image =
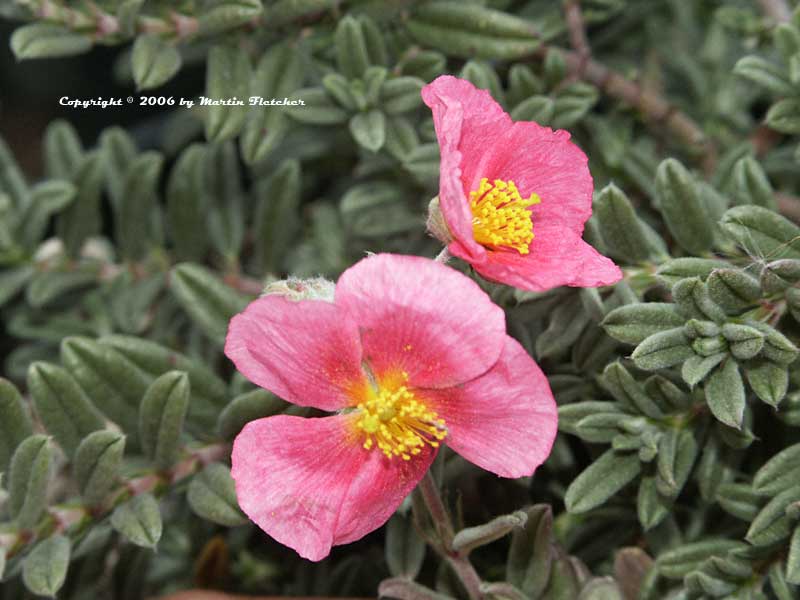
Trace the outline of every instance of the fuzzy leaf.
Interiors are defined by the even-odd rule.
[[[756,472],[753,479],[753,489],[758,493],[765,496],[770,496],[782,492],[796,484],[800,475],[800,444],[795,444],[784,449],[777,453]]]
[[[651,335],[681,326],[685,320],[677,311],[674,304],[651,302],[625,305],[612,310],[601,323],[607,334],[620,341],[631,344],[639,344]]]
[[[527,509],[527,521],[523,528],[513,530],[506,568],[506,577],[510,583],[521,590],[529,597],[537,598],[545,589],[549,582],[553,556],[551,539],[553,523],[552,509],[547,505],[540,504]]]
[[[656,370],[680,364],[695,354],[694,353],[682,328],[676,328],[651,335],[638,345],[632,355],[633,360],[637,367],[646,370]]]
[[[33,593],[42,596],[54,597],[64,584],[70,560],[71,546],[69,539],[63,535],[55,535],[38,543],[24,560],[22,577],[26,588]]]
[[[0,472],[7,472],[7,468],[14,452],[23,441],[32,434],[32,424],[20,394],[16,387],[8,380],[0,378]]]
[[[706,401],[711,411],[718,420],[727,425],[736,429],[741,429],[745,406],[745,392],[738,366],[734,360],[727,360],[710,376],[705,386],[705,393]]]
[[[28,437],[18,446],[12,457],[9,473],[9,498],[8,505],[10,514],[14,518],[21,529],[32,529],[37,523],[47,504],[47,491],[50,475],[53,452],[46,436],[37,434]]]
[[[217,424],[217,429],[221,437],[227,440],[233,440],[247,423],[254,420],[278,414],[287,408],[287,403],[265,389],[260,388],[235,397],[221,412]]]
[[[206,96],[213,101],[225,101],[235,98],[244,102],[244,106],[237,106],[221,104],[206,106],[205,133],[209,141],[218,143],[232,138],[240,133],[248,114],[247,100],[249,96],[249,89],[252,73],[249,57],[243,49],[227,46],[213,46],[209,52],[206,76]],[[260,10],[260,2],[253,0],[258,4]]]
[[[147,548],[155,548],[162,536],[162,520],[158,503],[151,493],[146,493],[135,496],[115,509],[111,516],[111,526],[133,544]]]
[[[602,504],[639,474],[641,467],[638,456],[634,454],[619,454],[611,450],[607,450],[575,479],[566,491],[565,502],[568,511],[572,513],[583,513]]]
[[[159,34],[145,34],[137,37],[134,43],[131,57],[133,77],[138,91],[156,88],[170,80],[178,71],[181,66],[181,56],[174,46],[168,43]]]
[[[409,519],[398,513],[389,520],[386,530],[386,561],[392,576],[413,579],[417,576],[422,566],[426,550],[426,545],[416,531]]]
[[[242,513],[238,506],[234,484],[228,467],[220,463],[211,463],[201,472],[194,477],[189,485],[187,499],[192,510],[199,516],[215,523],[229,527],[240,525],[248,521]]]
[[[723,228],[731,238],[742,246],[750,255],[760,259],[774,260],[784,258],[800,259],[800,228],[781,216],[767,209],[757,206],[739,206],[728,210],[723,217],[721,224]]]
[[[746,535],[746,540],[756,546],[768,546],[786,538],[791,534],[792,519],[786,514],[786,510],[789,505],[800,501],[800,486],[796,485],[777,494],[761,510],[752,522]]]
[[[125,445],[125,438],[122,434],[109,430],[100,430],[90,434],[78,445],[73,468],[76,482],[84,500],[91,506],[101,503],[114,486],[115,479],[122,461]]]
[[[17,60],[40,58],[50,58],[71,56],[87,52],[92,46],[91,36],[85,34],[77,33],[59,25],[46,23],[34,23],[17,28],[12,35],[10,42],[11,48]]]
[[[656,192],[659,208],[669,229],[681,247],[694,254],[701,254],[710,249],[714,238],[714,225],[698,191],[696,183],[690,173],[675,159],[667,159],[659,165],[656,177]]]
[[[153,382],[146,391],[142,400],[139,415],[139,429],[141,445],[147,455],[159,469],[166,469],[176,461],[179,453],[184,419],[189,405],[190,389],[188,376],[182,371],[171,371],[162,375]]]

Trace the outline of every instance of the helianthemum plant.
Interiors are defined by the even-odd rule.
[[[225,350],[244,376],[294,404],[337,412],[324,418],[276,416],[250,422],[235,440],[231,467],[240,506],[262,529],[306,558],[318,561],[328,555],[331,546],[355,541],[383,524],[427,471],[442,442],[470,461],[505,478],[531,475],[549,454],[556,430],[556,406],[545,376],[519,343],[506,334],[504,314],[468,277],[434,261],[412,256],[376,255],[361,261],[341,275],[332,300],[299,300],[279,294],[264,295],[231,320]]]

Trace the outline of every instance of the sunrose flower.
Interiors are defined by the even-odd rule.
[[[532,122],[513,121],[485,90],[476,89],[470,82],[450,76],[441,76],[422,89],[423,100],[432,110],[441,155],[439,205],[446,228],[443,237],[450,253],[468,262],[485,278],[527,290],[542,291],[562,285],[589,287],[613,284],[622,277],[621,271],[612,261],[601,255],[581,238],[585,222],[591,215],[593,183],[584,153],[570,141],[569,132],[555,131]]]
[[[557,409],[546,377],[520,344],[506,334],[504,314],[472,280],[452,269],[425,258],[384,254],[367,257],[343,273],[335,287],[334,300],[297,300],[277,293],[260,297],[231,320],[224,351],[245,377],[292,403],[336,413],[316,419],[282,415],[252,421],[245,426],[233,443],[232,472],[241,509],[268,534],[312,561],[327,557],[332,546],[355,541],[384,524],[429,468],[441,444],[446,444],[472,463],[506,478],[531,475],[549,454],[557,430]]]

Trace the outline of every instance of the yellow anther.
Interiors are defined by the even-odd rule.
[[[403,384],[393,388],[387,387],[369,391],[365,400],[358,404],[356,408],[361,412],[356,424],[366,437],[363,446],[367,450],[377,447],[389,458],[398,457],[404,460],[409,460],[420,453],[426,444],[432,447],[438,447],[440,441],[446,437],[445,421],[423,403]]]
[[[529,253],[529,246],[534,238],[531,214],[528,208],[540,202],[540,198],[533,193],[526,199],[522,198],[514,182],[497,179],[491,184],[487,178],[482,178],[478,190],[470,192],[470,206],[473,216],[473,233],[476,241],[485,246],[492,248],[510,248],[524,255]]]

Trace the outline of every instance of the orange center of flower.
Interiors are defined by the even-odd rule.
[[[528,208],[540,202],[540,198],[532,193],[527,199],[523,199],[514,182],[497,179],[491,184],[487,178],[482,178],[478,190],[470,192],[470,206],[473,216],[473,234],[477,242],[492,249],[503,248],[513,249],[522,254],[528,254],[530,244],[534,238],[531,214]]]
[[[409,461],[412,456],[420,454],[426,444],[436,448],[446,435],[445,422],[422,402],[404,385],[400,385],[369,390],[364,400],[355,407],[360,411],[360,416],[356,424],[366,437],[362,447],[369,450],[376,446],[389,458],[397,456]]]

